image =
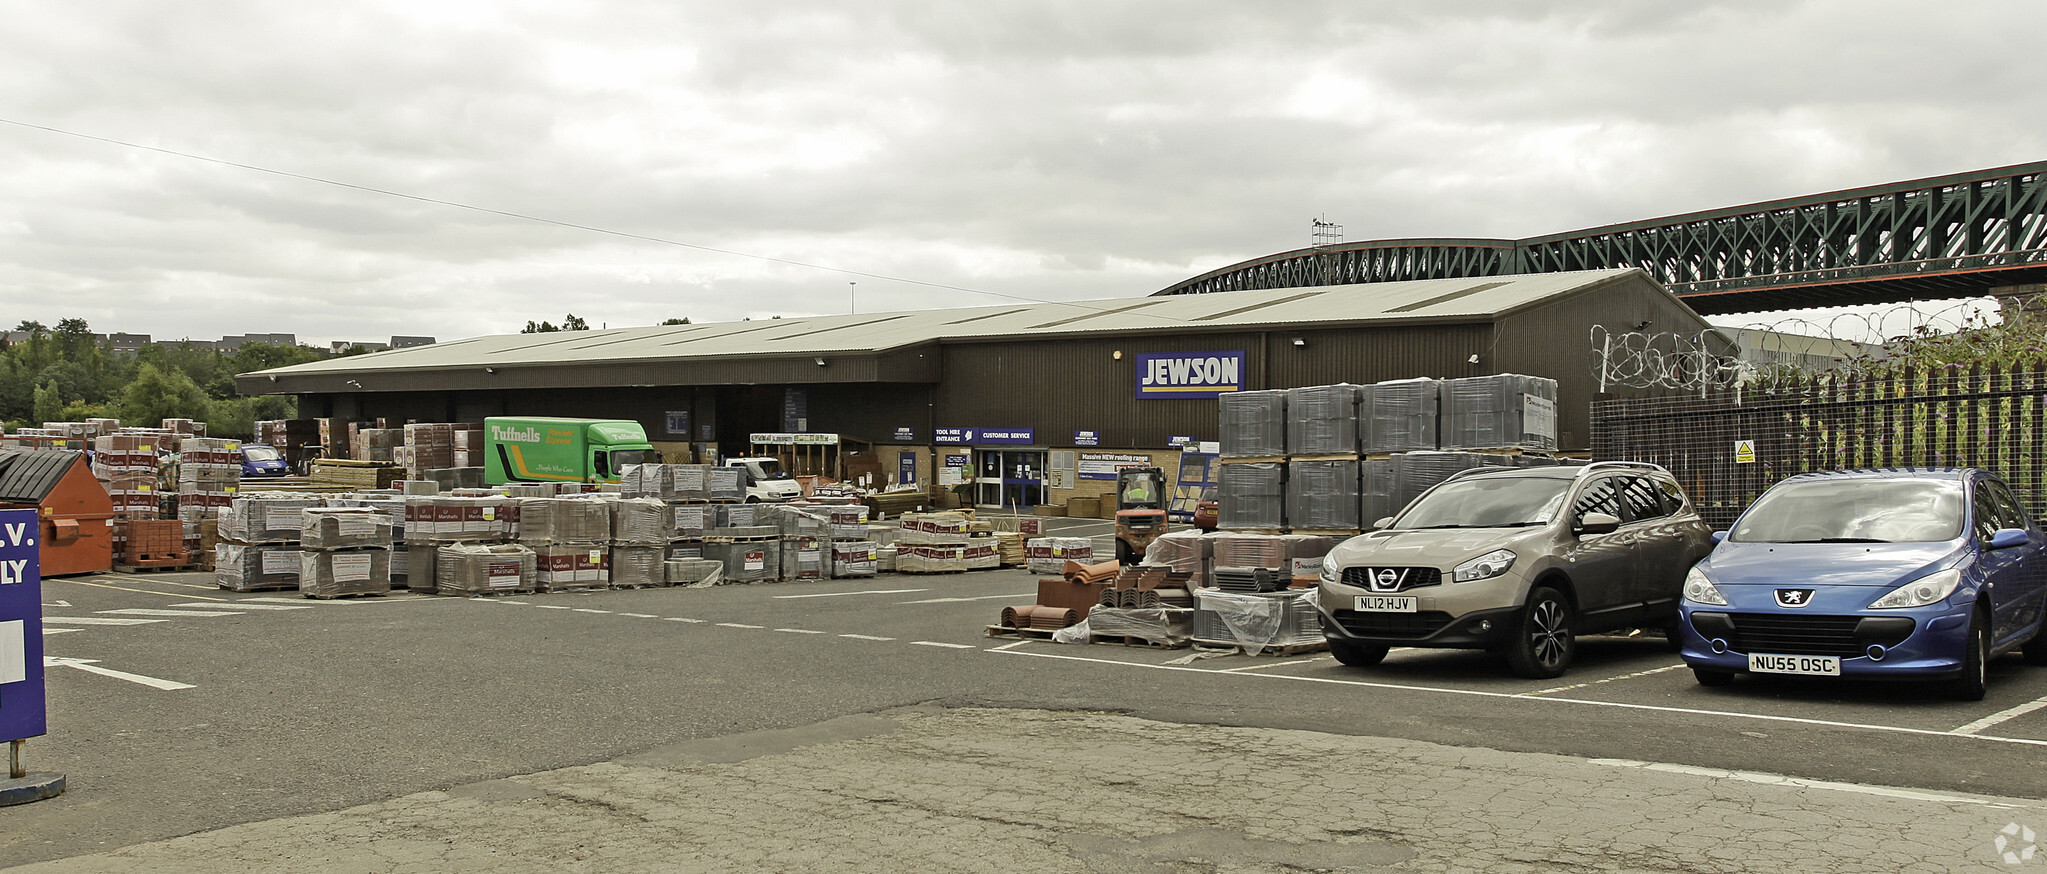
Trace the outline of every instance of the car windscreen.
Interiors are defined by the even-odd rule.
[[[609,455],[609,467],[612,472],[623,472],[628,466],[644,464],[651,462],[650,453],[646,450],[612,450]]]
[[[281,459],[281,454],[278,449],[272,446],[261,444],[243,444],[243,453],[246,460],[251,461],[269,461]]]
[[[763,459],[756,463],[763,473],[762,480],[780,480],[791,479],[790,475],[784,470],[779,460],[775,459]]]
[[[1936,542],[1954,539],[1961,534],[1966,514],[1962,485],[1958,481],[1859,479],[1783,483],[1767,491],[1738,520],[1728,538],[1743,542]]]
[[[1389,528],[1393,530],[1454,527],[1467,528],[1509,527],[1545,524],[1554,518],[1574,481],[1556,477],[1502,477],[1488,476],[1446,483],[1430,491],[1401,513]]]

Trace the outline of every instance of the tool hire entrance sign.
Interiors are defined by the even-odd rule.
[[[1221,394],[1242,390],[1245,352],[1233,351],[1154,353],[1139,353],[1136,357],[1136,396],[1140,399],[1188,399],[1215,398]]]
[[[37,541],[42,527],[36,510],[24,510],[0,510],[0,741],[22,740],[47,734],[43,664],[40,569]]]

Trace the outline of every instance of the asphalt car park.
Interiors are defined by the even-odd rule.
[[[1922,789],[2047,798],[2037,775],[2047,763],[2047,672],[2009,656],[1995,661],[1986,700],[1960,703],[1919,685],[1769,677],[1702,688],[1659,636],[1588,635],[1568,673],[1549,681],[1513,678],[1483,651],[1396,649],[1374,668],[1343,667],[1326,653],[1271,655],[989,637],[984,630],[1002,606],[1031,601],[1036,575],[1006,570],[801,583],[481,598],[405,595],[332,601],[219,591],[205,574],[103,575],[47,580],[44,589],[52,735],[29,744],[30,766],[70,774],[73,788],[62,799],[9,811],[21,828],[0,839],[0,866],[605,758],[681,739],[810,722],[912,703],[1103,710],[1184,723],[1291,728]]]

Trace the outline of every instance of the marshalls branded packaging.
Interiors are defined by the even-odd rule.
[[[1557,384],[1553,379],[1515,374],[1496,375],[1451,380],[1444,382],[1441,443],[1443,449],[1518,449],[1553,452],[1557,447],[1556,416]]]

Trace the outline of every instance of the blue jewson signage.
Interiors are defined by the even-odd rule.
[[[20,740],[47,734],[43,663],[41,615],[40,569],[37,542],[41,526],[36,510],[0,510],[0,741]]]
[[[1240,351],[1227,351],[1156,353],[1139,353],[1136,357],[1136,396],[1140,399],[1187,399],[1214,398],[1223,393],[1242,390],[1245,353]]]
[[[1094,447],[1100,445],[1099,431],[1090,430],[1075,430],[1074,445],[1078,447]]]
[[[935,428],[933,442],[939,444],[1020,445],[1029,445],[1035,443],[1034,428]]]

